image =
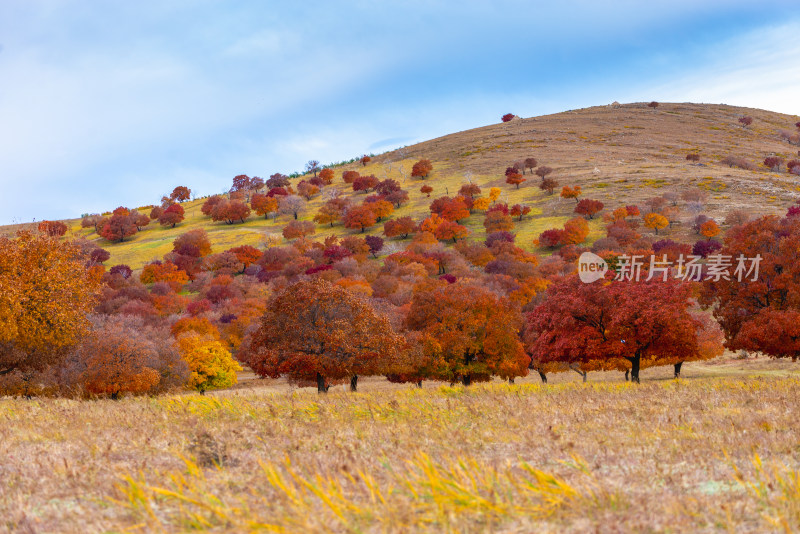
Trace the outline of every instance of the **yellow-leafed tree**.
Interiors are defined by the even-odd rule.
[[[202,394],[207,390],[224,388],[229,387],[237,383],[237,372],[242,370],[241,366],[233,359],[231,353],[221,341],[212,338],[190,333],[179,337],[178,343],[182,356],[189,366],[190,376],[188,387],[198,390]]]

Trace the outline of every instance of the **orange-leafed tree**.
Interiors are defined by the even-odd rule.
[[[244,202],[236,200],[231,201],[223,200],[215,205],[210,213],[213,221],[223,221],[227,224],[233,224],[237,221],[243,223],[249,216],[251,212],[250,208]]]
[[[700,234],[710,240],[720,234],[721,230],[718,224],[713,219],[707,221],[700,225]]]
[[[427,159],[421,159],[414,164],[412,168],[411,176],[416,177],[427,178],[433,169],[433,165],[431,161]]]
[[[531,208],[529,206],[525,206],[517,204],[510,208],[509,214],[513,217],[518,217],[518,220],[521,221],[523,217],[531,212]]]
[[[393,368],[394,360],[402,345],[402,338],[394,332],[387,318],[379,314],[363,299],[354,295],[345,289],[320,279],[297,282],[274,297],[270,302],[258,328],[244,344],[239,356],[240,360],[249,365],[258,375],[274,377],[285,376],[296,382],[316,381],[319,393],[327,391],[329,379],[338,380],[349,378],[354,389],[358,376],[391,373]]]
[[[66,224],[60,221],[41,221],[38,225],[38,230],[43,233],[49,236],[56,237],[60,237],[66,234],[68,227]]]
[[[581,196],[581,186],[577,185],[575,187],[571,187],[566,185],[561,188],[561,198],[574,198],[576,203],[578,201],[578,197]]]
[[[329,168],[323,168],[319,173],[319,177],[325,185],[329,185],[333,182],[334,176],[334,171]]]
[[[232,248],[228,250],[235,255],[239,262],[241,262],[244,268],[245,268],[257,262],[263,254],[259,249],[250,245],[243,245]]]
[[[182,285],[188,282],[189,278],[186,272],[179,269],[176,265],[171,262],[164,262],[156,261],[144,266],[140,276],[141,283],[149,284],[159,282],[167,282],[176,290],[180,289]]]
[[[187,386],[198,391],[202,394],[208,390],[227,388],[237,383],[237,372],[243,370],[238,362],[234,360],[230,352],[219,339],[203,336],[196,333],[189,333],[179,336],[178,343],[181,354],[189,369],[190,373]]]
[[[365,166],[373,159],[368,155],[363,155],[359,160],[359,162],[363,165],[361,166]]]
[[[644,218],[644,224],[645,226],[654,230],[657,235],[659,230],[665,228],[669,225],[669,220],[661,214],[657,213],[647,213]]]
[[[213,339],[221,339],[220,333],[217,327],[206,317],[194,317],[191,316],[178,319],[171,327],[171,333],[173,337],[177,338],[185,334],[192,333],[205,337]]]
[[[327,202],[320,207],[313,219],[317,224],[329,224],[332,228],[335,223],[341,219],[342,211],[340,206],[331,202]]]
[[[453,243],[456,243],[458,239],[463,239],[469,235],[469,230],[465,227],[453,221],[445,220],[435,228],[434,233],[436,238],[443,241],[447,241],[452,239]]]
[[[254,193],[251,197],[251,208],[259,215],[263,215],[266,219],[272,214],[277,213],[278,209],[278,200],[274,197],[269,197],[266,195],[258,193]]]
[[[315,225],[309,221],[292,220],[288,225],[284,227],[282,233],[284,237],[289,240],[293,239],[302,238],[315,233]]]
[[[391,215],[394,211],[394,207],[391,202],[384,200],[378,200],[364,204],[370,208],[374,214],[376,218],[376,222],[380,222],[387,217]]]
[[[433,287],[421,287],[415,292],[406,321],[406,328],[418,332],[425,338],[428,377],[454,382],[460,380],[465,386],[475,381],[487,380],[492,376],[499,376],[506,379],[526,375],[529,360],[518,337],[523,322],[519,311],[509,302],[499,299],[489,291],[477,286],[457,282],[452,284],[439,284]]]
[[[17,370],[40,369],[56,361],[60,356],[60,350],[78,341],[86,332],[89,326],[86,315],[93,307],[99,290],[99,280],[88,273],[78,248],[70,242],[62,242],[54,237],[20,233],[16,238],[0,237],[0,330],[0,376]]]
[[[575,245],[583,243],[589,235],[589,226],[585,219],[581,217],[577,217],[566,222],[564,226],[564,233],[562,239],[562,244],[567,245],[571,244]]]
[[[387,221],[384,224],[384,234],[388,237],[398,237],[406,238],[417,230],[417,224],[411,217],[406,216]]]
[[[421,193],[427,195],[425,196],[429,198],[431,193],[433,192],[433,187],[430,187],[432,186],[426,184],[426,185],[421,186],[420,191]]]
[[[448,199],[444,197],[447,200],[443,203],[437,213],[444,219],[450,221],[459,222],[464,219],[469,217],[470,213],[468,206],[463,197],[458,196],[452,199]]]
[[[354,229],[358,229],[363,233],[365,229],[376,224],[377,218],[372,209],[367,205],[362,205],[358,206],[354,206],[347,210],[344,216],[344,224],[346,228]]]
[[[518,189],[520,185],[526,180],[518,169],[514,167],[508,167],[505,172],[506,183],[513,185]]]
[[[488,234],[501,231],[511,231],[514,227],[514,222],[509,214],[499,210],[497,211],[487,211],[483,224]]]

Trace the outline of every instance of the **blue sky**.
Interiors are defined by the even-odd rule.
[[[618,101],[685,101],[734,104],[800,115],[800,6],[795,2],[696,1],[545,2],[515,1],[293,2],[205,0],[124,2],[120,1],[0,0],[0,224],[77,216],[83,213],[154,203],[176,185],[187,185],[201,195],[222,191],[236,174],[266,176],[300,170],[309,158],[329,162],[388,149],[495,122],[508,111],[527,117]]]

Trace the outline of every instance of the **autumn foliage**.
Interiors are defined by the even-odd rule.
[[[427,178],[433,169],[433,165],[431,161],[427,159],[421,159],[414,164],[412,168],[411,176],[416,177]]]
[[[526,375],[529,359],[525,353],[519,337],[522,322],[520,314],[509,302],[500,300],[483,288],[456,283],[416,291],[406,322],[407,328],[420,333],[425,358],[413,373],[452,382],[460,381],[467,385],[473,382],[486,380],[493,376],[509,378]]]
[[[245,350],[239,356],[260,376],[277,377],[283,375],[295,381],[315,381],[320,392],[327,391],[328,379],[339,380],[356,376],[388,373],[392,371],[393,361],[402,344],[401,338],[394,332],[387,319],[376,313],[370,305],[342,288],[320,279],[298,282],[273,298]]]

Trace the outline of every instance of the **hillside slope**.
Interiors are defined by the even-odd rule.
[[[760,163],[771,154],[790,159],[797,156],[798,148],[779,137],[779,130],[791,130],[800,118],[768,111],[722,105],[690,104],[662,104],[654,110],[641,103],[594,107],[496,124],[456,133],[379,155],[366,168],[356,163],[337,167],[333,186],[358,200],[365,196],[341,181],[341,171],[352,169],[381,178],[396,178],[410,194],[410,202],[394,212],[394,217],[408,215],[420,220],[427,215],[429,202],[438,195],[454,195],[462,183],[470,181],[483,188],[500,187],[503,191],[500,200],[509,204],[521,203],[532,207],[531,216],[516,225],[517,243],[533,251],[533,239],[544,229],[559,226],[573,216],[574,201],[547,194],[538,188],[539,178],[529,173],[519,190],[505,183],[504,170],[508,166],[529,156],[554,169],[551,177],[561,185],[581,185],[585,197],[603,201],[607,209],[630,204],[641,204],[647,199],[668,192],[699,186],[711,195],[702,212],[722,222],[726,213],[741,208],[755,214],[782,213],[800,197],[799,176],[771,172]],[[240,244],[259,245],[267,234],[279,234],[289,218],[279,216],[275,221],[253,216],[244,224],[229,225],[212,221],[200,213],[201,200],[185,203],[186,221],[175,228],[163,228],[153,223],[124,244],[110,244],[90,230],[80,228],[80,220],[69,220],[72,234],[94,240],[113,254],[107,265],[125,263],[136,269],[171,250],[172,239],[189,229],[201,227],[209,232],[215,253]],[[435,188],[430,199],[418,191],[423,180],[409,178],[412,164],[421,157],[433,160],[434,172],[424,182]],[[665,232],[676,240],[692,241],[688,222],[694,214],[682,210],[680,224]],[[759,166],[755,171],[731,168],[719,162],[728,155],[741,156]],[[472,232],[471,239],[483,239],[482,217],[472,216],[464,223]],[[339,225],[318,227],[315,238],[354,232]],[[324,200],[321,194],[310,201],[302,219],[310,220]],[[590,241],[603,236],[601,221],[591,221]],[[737,120],[744,115],[753,117],[752,125],[744,129]],[[700,154],[700,162],[693,164],[684,159],[689,152]],[[365,233],[380,234],[383,227],[380,223]],[[18,227],[0,227],[0,233],[13,233]],[[389,245],[389,252],[402,245]]]

